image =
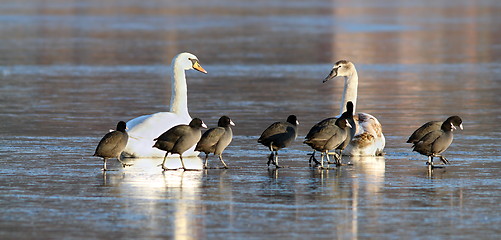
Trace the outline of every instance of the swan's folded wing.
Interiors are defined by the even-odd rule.
[[[364,133],[368,133],[374,137],[374,138],[383,136],[382,135],[382,127],[378,120],[373,116],[369,114],[365,113],[357,113],[354,117],[355,122],[357,126],[357,133],[354,135],[359,135]]]

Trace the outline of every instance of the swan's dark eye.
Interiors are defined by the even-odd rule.
[[[191,64],[196,65],[194,64],[198,62],[198,60],[197,59],[187,58],[193,63]]]

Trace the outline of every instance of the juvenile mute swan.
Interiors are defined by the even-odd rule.
[[[385,144],[385,138],[383,134],[381,125],[375,117],[366,113],[355,113],[354,117],[356,132],[350,143],[343,152],[344,155],[359,156],[375,156],[384,155],[383,151]],[[353,104],[353,112],[355,112],[357,101],[358,75],[355,67],[353,63],[345,60],[341,60],[336,63],[328,76],[323,81],[324,83],[338,76],[342,76],[345,80],[344,87],[340,109],[340,115],[346,111],[347,102],[351,101]]]
[[[174,126],[181,124],[187,124],[192,120],[188,112],[187,95],[187,87],[185,73],[186,70],[194,69],[204,73],[208,73],[201,66],[197,57],[190,53],[179,53],[175,58],[173,58],[171,66],[172,69],[171,84],[172,91],[169,112],[160,112],[135,118],[127,122],[129,138],[129,140],[123,154],[128,157],[164,157],[165,152],[152,147],[154,143],[153,139]],[[194,152],[194,146],[183,154],[183,156],[197,156],[199,152]]]

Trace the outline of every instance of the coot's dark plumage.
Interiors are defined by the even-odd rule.
[[[210,153],[214,153],[214,155],[217,155],[224,166],[224,168],[228,168],[222,158],[222,153],[226,147],[231,143],[233,134],[230,125],[235,127],[235,125],[228,116],[222,116],[218,122],[218,127],[209,129],[203,134],[200,140],[197,144],[195,150],[196,151],[204,152],[205,154],[204,168],[207,168],[208,158]]]
[[[182,168],[186,170],[182,157],[182,154],[187,150],[194,146],[201,138],[201,128],[206,128],[206,126],[201,119],[197,118],[193,118],[188,125],[183,124],[172,127],[157,138],[154,139],[155,143],[153,147],[166,151],[165,156],[161,165],[163,170],[168,170],[164,165],[167,157],[169,153],[174,154],[179,154],[182,165]]]
[[[336,147],[336,150],[339,149],[339,155],[335,155],[336,159],[340,159],[342,156],[342,152],[351,141],[357,130],[356,128],[356,124],[353,117],[353,111],[354,105],[350,100],[346,105],[346,111],[342,115],[348,122],[351,127],[350,131],[343,143]],[[333,118],[328,118],[321,121],[313,126],[310,130],[305,138],[307,140],[314,138],[318,134],[326,129],[332,128],[332,127],[336,126],[337,117],[331,117]],[[314,149],[309,161],[311,167],[311,163],[313,160],[316,164],[320,164],[316,159],[314,155],[316,150]],[[322,159],[325,151],[321,151]],[[327,158],[329,161],[328,156],[327,154]]]
[[[278,164],[278,150],[279,150],[288,146],[294,141],[297,136],[297,126],[299,123],[295,115],[289,115],[286,122],[276,122],[271,125],[263,132],[258,140],[258,142],[269,148],[271,152],[268,159],[268,167],[270,163],[273,163],[277,168],[281,168]]]
[[[333,118],[327,121],[322,124],[318,124],[313,127],[308,134],[304,143],[310,146],[315,150],[322,152],[321,160],[320,164],[323,169],[323,158],[325,154],[328,160],[328,151],[335,149],[340,149],[340,155],[336,157],[336,165],[341,165],[341,157],[342,151],[348,144],[351,139],[350,135],[350,131],[348,129],[352,127],[348,119],[353,120],[353,106],[349,101],[347,111],[342,114],[339,118],[335,119]],[[313,161],[317,162],[314,157],[312,154]],[[331,123],[334,121],[334,124]]]
[[[452,116],[442,123],[440,130],[431,131],[425,135],[413,145],[413,151],[418,152],[423,155],[428,156],[428,160],[427,164],[433,166],[433,157],[439,157],[446,165],[449,161],[444,157],[441,154],[449,147],[453,140],[453,135],[452,131],[457,128],[454,126],[458,119],[462,122],[460,118],[456,116]],[[462,125],[460,122],[459,126],[462,130]]]
[[[353,104],[350,100],[346,105],[346,112],[344,113],[343,114],[351,127],[350,130],[349,134],[347,136],[346,140],[335,149],[340,151],[339,152],[339,157],[343,156],[342,155],[342,151],[346,148],[353,138],[356,133],[357,130],[355,122],[353,117],[354,111],[354,106]]]
[[[427,134],[433,131],[440,130],[443,123],[442,121],[431,121],[426,123],[413,132],[412,135],[408,138],[407,143],[411,143],[415,144],[416,143]],[[462,120],[460,117],[456,116],[449,117],[449,118],[453,125],[462,129]]]
[[[123,121],[119,121],[116,127],[116,130],[108,133],[102,138],[97,147],[93,156],[102,157],[104,162],[102,171],[107,171],[106,165],[107,159],[112,158],[116,158],[121,163],[123,167],[132,165],[131,164],[127,164],[121,161],[120,156],[122,152],[125,148],[127,144],[128,139],[128,135],[126,131],[126,123]]]

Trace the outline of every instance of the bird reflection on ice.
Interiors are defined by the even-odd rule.
[[[352,156],[351,160],[356,169],[355,173],[359,176],[364,176],[363,182],[359,181],[358,178],[354,178],[352,185],[353,196],[352,205],[351,231],[354,239],[358,237],[359,228],[358,215],[358,210],[359,200],[368,198],[373,200],[372,205],[378,205],[378,198],[376,196],[384,185],[385,167],[385,161],[384,157],[377,157],[367,156],[363,157],[359,156]],[[372,197],[364,196],[364,194],[373,195]]]
[[[202,214],[202,209],[198,203],[200,199],[200,189],[202,182],[204,171],[183,171],[182,169],[169,171],[164,171],[157,165],[162,162],[163,158],[137,158],[129,161],[134,163],[134,165],[123,170],[123,172],[109,173],[104,173],[104,185],[112,185],[116,187],[121,198],[126,198],[130,200],[130,204],[124,207],[125,213],[131,216],[139,216],[143,221],[147,221],[146,225],[150,228],[157,229],[161,231],[160,235],[166,235],[173,239],[196,239],[200,238],[201,231],[194,231],[194,229],[200,230],[204,227],[192,227],[203,224],[194,217]],[[195,169],[202,166],[202,160],[197,157],[190,157],[188,158],[183,158],[188,169]],[[174,168],[181,167],[180,159],[172,158],[168,158],[165,164],[170,168]],[[162,217],[153,218],[149,216],[158,216],[160,212]],[[149,233],[156,236],[160,233],[155,233]],[[143,230],[147,232],[148,228]]]
[[[375,193],[379,191],[383,187],[384,183],[385,171],[385,157],[363,156],[352,156],[350,159],[356,169],[355,172],[365,177],[365,183],[366,181],[365,188],[370,192]]]
[[[186,169],[191,170],[202,170],[203,168],[202,160],[198,157],[183,157],[183,159]],[[182,166],[181,161],[179,157],[168,157],[165,163],[165,167],[169,169],[177,169],[182,168]],[[159,163],[163,162],[163,158],[157,158],[161,161]]]
[[[349,233],[353,240],[358,238],[358,233],[363,229],[359,229],[359,216],[370,214],[372,213],[366,209],[367,204],[374,206],[382,205],[383,199],[379,196],[384,186],[385,176],[385,161],[384,157],[357,156],[345,157],[344,162],[349,161],[354,165],[338,167],[334,170],[323,170],[313,172],[315,177],[320,179],[321,186],[336,192],[334,195],[339,196],[336,203],[341,205],[347,210],[342,218],[337,220],[337,224],[336,228],[338,233]],[[370,201],[364,203],[362,202],[370,198]],[[347,179],[352,179],[349,181],[344,181]]]

